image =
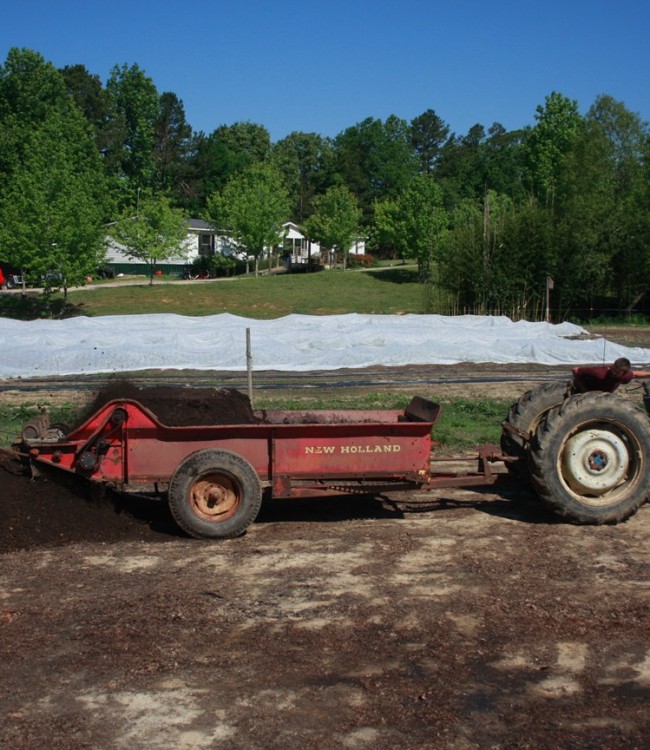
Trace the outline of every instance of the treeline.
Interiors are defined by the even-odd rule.
[[[195,132],[186,119],[182,100],[173,92],[158,92],[154,83],[138,65],[114,67],[106,84],[80,64],[57,69],[34,51],[12,49],[0,71],[0,257],[28,266],[64,263],[71,281],[100,256],[104,227],[119,214],[137,213],[141,201],[158,195],[189,215],[218,221],[214,208],[225,207],[229,187],[263,167],[266,180],[271,172],[287,197],[287,217],[314,235],[324,231],[327,210],[347,194],[355,204],[349,214],[373,255],[416,259],[422,279],[429,288],[432,312],[493,312],[534,319],[544,312],[547,277],[555,280],[551,298],[555,318],[585,317],[605,311],[648,312],[647,290],[650,273],[650,133],[647,124],[610,95],[600,95],[583,116],[575,101],[553,91],[534,112],[534,125],[510,132],[499,124],[474,126],[459,136],[431,108],[409,122],[392,114],[385,121],[371,118],[350,126],[333,138],[297,131],[274,143],[264,125],[248,122],[219,125],[212,133]],[[329,224],[328,232],[312,239],[341,236]]]

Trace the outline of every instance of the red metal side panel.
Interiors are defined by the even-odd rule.
[[[431,450],[430,425],[419,423],[392,424],[332,425],[326,426],[304,425],[298,430],[278,429],[274,435],[273,474],[290,476],[295,478],[314,477],[326,479],[330,477],[381,477],[412,475],[428,470]]]
[[[129,437],[127,452],[128,475],[127,480],[130,484],[153,481],[167,482],[177,467],[185,458],[196,451],[205,449],[226,450],[236,453],[246,459],[253,467],[261,479],[266,479],[269,471],[269,439],[263,434],[257,435],[252,427],[250,437],[229,437],[227,431],[212,430],[212,434],[206,432],[204,437],[194,437],[186,431],[177,435],[178,440],[162,441],[156,435]]]
[[[39,443],[29,450],[38,460],[55,464],[69,471],[80,471],[93,480],[132,484],[168,481],[180,463],[194,451],[209,449],[232,451],[247,460],[263,481],[281,477],[285,480],[352,478],[415,478],[428,473],[431,447],[431,423],[424,421],[384,421],[400,419],[400,412],[363,412],[366,421],[354,422],[361,417],[353,412],[329,412],[324,415],[309,414],[310,419],[325,418],[325,422],[296,423],[287,417],[281,423],[172,427],[160,424],[155,417],[138,403],[125,400],[111,402],[69,435],[65,443]]]

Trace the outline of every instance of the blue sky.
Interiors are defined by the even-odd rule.
[[[326,0],[212,0],[114,0],[110,2],[55,0],[3,0],[0,9],[0,62],[4,63],[10,47],[33,48],[58,67],[81,63],[105,82],[113,65],[137,63],[153,80],[159,92],[172,91],[183,100],[188,121],[194,129],[209,133],[220,125],[246,120],[266,125],[274,142],[297,130],[331,136],[368,117],[385,119],[390,114],[409,120],[431,107],[459,135],[478,122],[488,127],[497,120],[510,130],[534,123],[535,108],[554,90],[576,100],[584,114],[599,94],[607,93],[650,121],[650,4],[644,0],[557,0],[540,1],[410,0]]]

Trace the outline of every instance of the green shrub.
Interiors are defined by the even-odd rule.
[[[200,256],[193,262],[191,268],[192,274],[201,277],[223,277],[235,275],[238,270],[238,261],[234,258],[218,253],[212,256]]]
[[[348,257],[347,264],[348,268],[369,268],[374,266],[376,262],[374,256],[369,254],[360,254],[362,255],[349,254]]]

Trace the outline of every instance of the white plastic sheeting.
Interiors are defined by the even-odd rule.
[[[254,370],[310,371],[382,365],[480,363],[537,363],[551,365],[570,365],[609,362],[620,356],[626,356],[635,364],[650,364],[650,349],[624,347],[601,339],[587,340],[576,338],[586,331],[570,323],[557,324],[514,322],[504,316],[372,315],[351,314],[334,316],[289,315],[280,319],[261,321],[224,314],[205,317],[189,317],[170,314],[149,314],[128,316],[78,317],[64,320],[20,321],[0,317],[0,335],[3,343],[0,364],[0,378],[125,372],[149,369],[186,369],[236,371],[246,370],[246,328],[250,329]]]

